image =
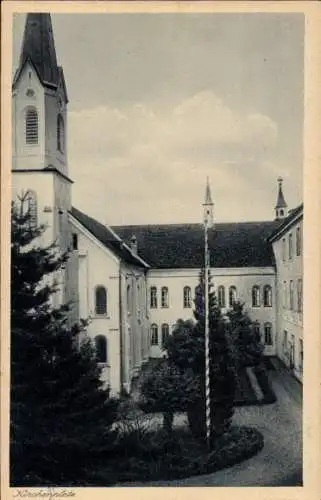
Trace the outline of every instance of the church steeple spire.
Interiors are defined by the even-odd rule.
[[[287,204],[286,204],[282,188],[283,179],[280,176],[277,180],[278,184],[278,191],[277,202],[275,207],[275,211],[276,219],[282,219],[286,217],[287,215]]]
[[[19,68],[21,70],[27,60],[31,61],[35,68],[42,83],[57,86],[59,79],[59,71],[58,67],[53,34],[50,13],[28,13],[26,20],[20,58]]]

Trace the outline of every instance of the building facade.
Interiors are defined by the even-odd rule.
[[[131,383],[149,357],[163,356],[162,345],[165,336],[170,335],[177,319],[193,319],[194,293],[204,261],[204,224],[139,225],[110,227],[102,224],[72,206],[72,182],[68,174],[67,109],[68,97],[62,68],[58,66],[49,14],[32,13],[27,16],[19,66],[14,77],[12,91],[13,142],[12,179],[13,200],[23,197],[36,223],[46,225],[47,229],[41,237],[42,244],[57,242],[61,252],[69,251],[70,258],[64,270],[55,278],[60,284],[59,292],[53,298],[54,306],[66,302],[72,302],[70,321],[88,320],[87,333],[95,345],[97,361],[102,369],[102,378],[115,395],[123,388],[130,390]],[[209,186],[207,182],[203,216],[210,222],[208,234],[212,280],[219,304],[225,313],[235,300],[242,301],[264,345],[265,354],[279,356],[298,378],[302,379],[303,349],[302,285],[302,240],[303,206],[288,213],[282,189],[282,179],[278,179],[279,186],[274,220],[258,222],[213,223],[213,205]]]
[[[278,295],[277,299],[276,322],[277,326],[276,353],[280,359],[284,362],[297,378],[302,380],[303,370],[303,205],[299,205],[296,209],[292,210],[279,228],[269,237],[269,242],[273,248],[276,264],[277,293]]]

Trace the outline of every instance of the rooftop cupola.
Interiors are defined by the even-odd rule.
[[[276,220],[283,219],[288,215],[288,207],[284,197],[282,186],[283,180],[282,176],[277,179],[278,185],[278,193],[277,200],[275,208],[275,216]]]

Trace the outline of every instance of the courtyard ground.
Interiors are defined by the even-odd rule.
[[[297,486],[301,484],[302,456],[302,385],[294,379],[281,364],[275,361],[276,369],[269,371],[270,379],[278,401],[272,405],[239,407],[235,409],[234,424],[239,425],[254,426],[263,434],[265,443],[263,450],[257,455],[245,461],[230,468],[206,475],[171,481],[157,481],[145,483],[135,483],[117,484],[117,486],[247,486]],[[178,414],[175,419],[175,426],[185,425],[186,417]],[[155,424],[161,423],[161,416],[155,418]]]

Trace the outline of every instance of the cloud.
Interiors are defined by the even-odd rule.
[[[274,160],[274,150],[278,140],[278,127],[268,116],[257,113],[242,114],[232,109],[211,91],[206,90],[178,103],[171,108],[153,107],[140,103],[120,109],[103,106],[69,113],[69,159],[71,176],[75,181],[73,203],[102,220],[112,223],[141,223],[145,222],[198,220],[206,175],[211,178],[219,214],[236,218],[239,211],[236,207],[231,213],[225,200],[227,196],[239,199],[249,194],[249,182],[266,176],[266,162]]]

